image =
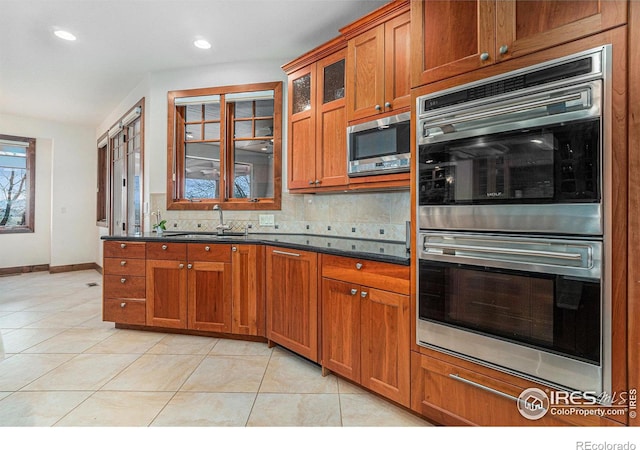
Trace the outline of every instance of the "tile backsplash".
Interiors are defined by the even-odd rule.
[[[335,236],[404,241],[406,232],[406,221],[410,220],[410,191],[390,191],[392,192],[324,194],[319,195],[307,194],[298,194],[294,195],[283,193],[281,210],[273,211],[224,211],[224,221],[236,230],[243,230],[248,223],[251,227],[249,233],[304,233]],[[150,212],[160,211],[162,219],[167,219],[167,230],[203,231],[214,231],[219,221],[218,213],[213,211],[166,211],[166,194],[151,194]],[[258,217],[262,214],[272,214],[275,222],[273,226],[260,226]],[[147,220],[150,225],[156,223],[155,215],[149,214]]]

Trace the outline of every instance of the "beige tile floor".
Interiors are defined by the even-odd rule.
[[[101,321],[101,275],[92,270],[55,274],[44,272],[0,277],[0,330],[5,355],[0,357],[0,427],[77,427],[84,426],[117,427],[215,427],[219,426],[252,427],[410,427],[431,425],[412,414],[354,385],[332,375],[323,378],[318,366],[280,347],[268,348],[266,344],[223,339],[116,329],[112,323]]]

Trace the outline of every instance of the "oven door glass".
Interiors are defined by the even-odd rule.
[[[587,362],[600,364],[601,321],[600,282],[595,280],[566,276],[421,260],[419,264],[419,319],[430,321],[531,347],[542,349]]]
[[[421,145],[419,149],[419,205],[472,205],[546,203],[595,203],[600,201],[599,164],[600,120],[596,118],[587,120],[529,129],[479,136]]]

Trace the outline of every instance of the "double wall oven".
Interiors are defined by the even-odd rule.
[[[417,153],[418,263],[417,339],[419,344],[564,389],[603,393],[611,390],[611,348],[610,223],[610,96],[611,46],[604,46],[585,52],[417,98]]]

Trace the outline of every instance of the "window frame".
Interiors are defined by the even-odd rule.
[[[108,134],[106,132],[97,140],[97,175],[96,198],[96,225],[105,228],[109,228],[110,212],[110,194],[111,190],[110,155],[110,151]]]
[[[228,210],[280,210],[282,193],[282,142],[283,124],[282,119],[283,83],[279,81],[238,85],[171,91],[167,94],[168,115],[167,128],[167,155],[166,204],[167,210],[211,210],[216,203]],[[220,149],[221,169],[228,179],[233,172],[232,162],[233,158],[232,134],[228,126],[228,110],[224,95],[248,92],[266,91],[264,90],[274,90],[273,133],[273,197],[249,198],[235,198],[230,195],[233,184],[222,180],[221,197],[214,199],[198,199],[192,200],[184,198],[185,160],[184,133],[179,133],[180,119],[175,101],[179,98],[220,95],[221,117]]]
[[[23,142],[27,143],[26,150],[26,178],[25,185],[27,200],[27,204],[25,212],[25,224],[21,226],[10,227],[0,226],[0,234],[35,233],[35,199],[36,155],[36,139],[27,137],[0,134],[0,139],[10,141]]]

